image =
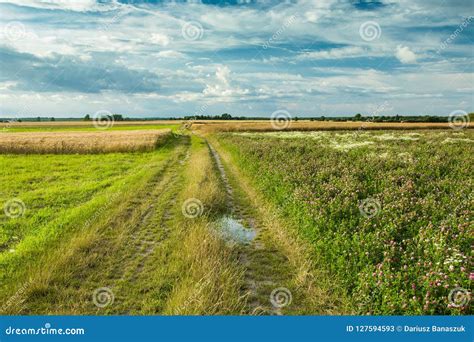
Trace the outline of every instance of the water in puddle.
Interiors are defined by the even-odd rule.
[[[252,229],[244,227],[240,221],[228,216],[225,216],[218,221],[218,232],[224,240],[231,242],[238,243],[250,243],[254,239],[256,235],[256,231]]]

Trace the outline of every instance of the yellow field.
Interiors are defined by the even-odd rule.
[[[287,122],[286,125],[282,124],[282,130],[301,130],[305,131],[316,130],[359,130],[402,129],[450,129],[449,123],[381,123],[349,121],[345,122],[333,121],[318,121],[300,120],[296,121]],[[236,121],[207,120],[205,121],[196,121],[192,122],[192,128],[199,131],[204,132],[235,131],[269,131],[278,130],[273,126],[271,121],[254,120]]]
[[[82,132],[25,132],[2,134],[0,141],[0,153],[90,153],[123,152],[149,151],[153,149],[170,134],[171,129],[162,129],[159,130],[108,131]]]

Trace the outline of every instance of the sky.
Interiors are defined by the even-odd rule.
[[[227,113],[237,116],[269,117],[276,111],[287,111],[292,117],[367,115],[447,115],[454,111],[474,112],[474,0],[419,0],[381,1],[345,0],[256,1],[246,0],[222,1],[95,1],[91,0],[67,1],[0,0],[0,117],[31,117],[35,116],[78,117],[104,110],[132,117],[175,117],[187,115],[215,115]]]

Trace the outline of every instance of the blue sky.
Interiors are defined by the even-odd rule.
[[[415,0],[387,1],[326,0],[276,1],[91,1],[53,1],[0,1],[0,116],[38,116],[77,117],[103,110],[134,117],[171,116],[230,113],[234,115],[269,116],[276,110],[286,110],[293,116],[344,116],[358,113],[385,115],[447,115],[456,110],[474,112],[474,2],[466,0],[434,1]]]

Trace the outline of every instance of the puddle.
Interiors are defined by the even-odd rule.
[[[231,242],[243,244],[248,244],[254,239],[256,235],[256,231],[250,228],[246,228],[240,221],[228,216],[225,216],[218,221],[218,228],[217,233],[225,240]]]

